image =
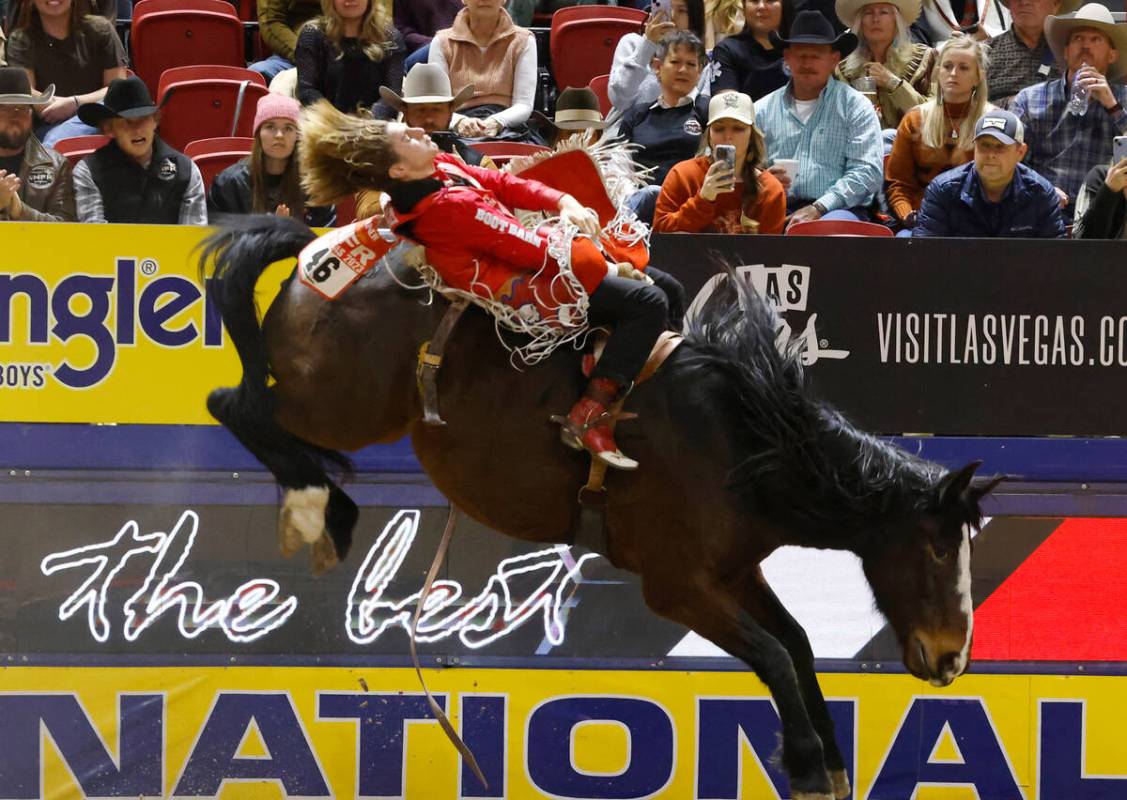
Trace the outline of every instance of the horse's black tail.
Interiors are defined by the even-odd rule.
[[[268,383],[270,368],[255,301],[255,287],[263,272],[274,262],[294,257],[317,236],[305,224],[287,217],[262,215],[230,218],[221,229],[207,238],[201,246],[200,277],[206,277],[209,263],[213,267],[206,283],[209,297],[218,311],[241,360],[244,374],[238,386],[213,390],[207,400],[207,409],[274,475],[283,489],[324,489],[328,494],[324,520],[340,558],[346,556],[357,511],[355,504],[327,477],[326,470],[351,473],[352,462],[341,453],[311,444],[281,428],[275,420],[276,398]]]

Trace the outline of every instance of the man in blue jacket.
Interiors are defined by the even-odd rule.
[[[1066,234],[1059,197],[1051,184],[1032,169],[1020,163],[1027,150],[1022,122],[1013,114],[1003,110],[993,110],[983,115],[975,126],[975,160],[937,176],[928,187],[913,232],[915,237],[978,237],[1063,238]]]

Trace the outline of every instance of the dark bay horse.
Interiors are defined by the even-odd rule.
[[[775,342],[777,319],[767,304],[732,279],[690,324],[685,343],[626,402],[640,417],[617,428],[625,449],[642,462],[639,471],[609,475],[609,553],[611,563],[640,575],[645,601],[656,613],[689,627],[750,666],[772,692],[783,724],[782,760],[795,798],[845,798],[850,787],[817,678],[808,638],[766,583],[759,562],[785,544],[853,551],[860,557],[878,604],[898,637],[909,672],[938,686],[947,685],[967,668],[971,640],[970,535],[981,519],[979,501],[992,486],[971,482],[977,463],[951,473],[859,431],[808,391],[797,353],[780,353]],[[535,543],[568,543],[589,456],[564,449],[548,416],[566,411],[582,389],[579,352],[562,348],[542,364],[517,371],[498,340],[493,320],[476,308],[466,312],[449,344],[438,382],[445,427],[424,426],[414,373],[419,345],[433,335],[447,301],[402,287],[385,264],[362,277],[337,301],[325,301],[294,278],[288,281],[259,324],[253,293],[256,281],[271,262],[296,256],[316,235],[296,221],[275,217],[251,217],[210,237],[203,256],[215,262],[211,290],[245,369],[239,387],[213,391],[207,407],[276,477],[286,493],[278,530],[285,553],[312,542],[315,568],[325,569],[347,555],[358,508],[327,474],[348,464],[341,452],[410,435],[418,458],[435,485],[466,514],[504,534]]]

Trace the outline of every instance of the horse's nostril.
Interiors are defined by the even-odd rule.
[[[957,670],[961,654],[957,652],[948,652],[940,658],[937,665],[939,674],[944,675],[953,672]]]

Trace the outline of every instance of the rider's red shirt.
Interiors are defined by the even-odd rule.
[[[523,226],[510,209],[517,208],[535,211],[555,211],[563,194],[539,182],[523,179],[506,173],[469,166],[452,156],[441,153],[436,159],[436,176],[443,186],[424,198],[408,213],[395,212],[393,231],[425,246],[428,261],[451,287],[507,302],[515,295],[514,285],[528,280],[545,265],[548,255],[548,238]],[[607,274],[607,262],[595,244],[585,237],[575,237],[571,250],[573,271],[590,295]],[[550,293],[536,293],[549,298]]]

